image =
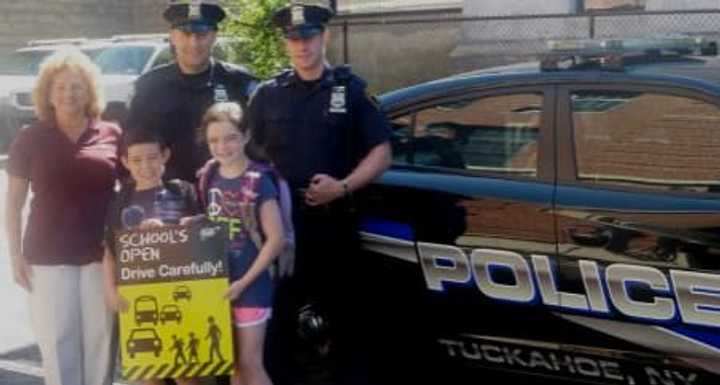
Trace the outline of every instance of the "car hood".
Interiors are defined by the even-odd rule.
[[[106,101],[111,102],[117,101],[127,103],[129,100],[133,90],[135,80],[137,79],[137,75],[102,75],[100,82],[105,92]]]
[[[31,89],[34,84],[35,80],[35,76],[21,75],[0,75],[0,98],[9,96],[9,93],[13,90],[26,88]]]

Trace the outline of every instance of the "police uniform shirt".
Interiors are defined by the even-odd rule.
[[[182,74],[177,64],[170,64],[156,68],[141,77],[136,84],[135,96],[132,100],[128,122],[128,129],[157,130],[169,145],[172,153],[166,168],[165,179],[172,179],[176,178],[189,181],[195,181],[195,173],[210,157],[207,145],[198,141],[197,130],[203,114],[214,102],[233,101],[246,105],[249,96],[257,84],[256,79],[237,66],[216,61],[204,73],[190,75]]]
[[[363,80],[351,73],[346,66],[325,70],[320,80],[316,82],[303,82],[293,71],[289,70],[260,86],[250,102],[249,122],[255,141],[264,147],[280,172],[286,177],[293,188],[306,187],[314,174],[324,173],[339,179],[346,177],[372,148],[389,140],[389,125],[384,115],[368,97],[365,92],[366,85]]]

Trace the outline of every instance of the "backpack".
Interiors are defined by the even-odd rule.
[[[263,174],[270,174],[278,190],[278,201],[281,214],[281,219],[285,237],[285,244],[278,257],[278,261],[290,262],[294,260],[295,254],[295,234],[292,219],[292,203],[289,185],[285,179],[269,164],[251,161],[242,184],[240,201],[241,205],[250,205],[254,203],[258,196],[259,182]],[[212,158],[197,172],[198,182],[198,195],[204,208],[208,206],[208,190],[209,182],[218,171],[219,163]],[[259,226],[251,226],[249,236],[259,251],[262,246],[262,237]],[[243,210],[241,216],[253,215],[253,218],[242,218],[244,223],[255,223],[254,213]]]

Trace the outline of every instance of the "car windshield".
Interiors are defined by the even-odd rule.
[[[108,75],[137,75],[141,74],[145,67],[153,52],[153,48],[145,46],[112,46],[104,49],[95,56],[95,61],[100,68],[102,73]]]
[[[4,56],[0,56],[0,74],[7,75],[37,75],[39,71],[39,66],[45,58],[57,50],[52,49],[17,51]],[[99,48],[80,49],[92,59],[94,60],[102,50]]]
[[[53,52],[49,50],[35,50],[33,51],[17,51],[0,57],[0,74],[9,75],[34,75],[38,73],[39,66],[43,59]]]

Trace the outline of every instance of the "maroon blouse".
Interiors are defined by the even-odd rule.
[[[32,193],[29,216],[23,240],[23,254],[31,264],[56,265],[63,264],[80,265],[101,260],[105,214],[112,194],[118,160],[117,156],[120,130],[115,124],[99,121],[93,121],[75,144],[56,128],[39,122],[21,131],[10,147],[7,171],[11,175],[29,180]]]

